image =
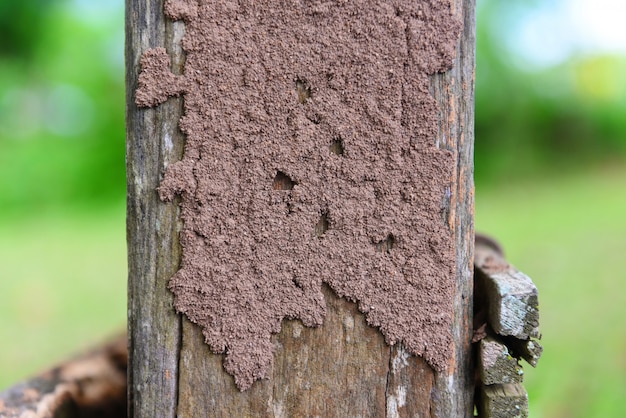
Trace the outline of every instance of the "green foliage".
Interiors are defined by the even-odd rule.
[[[121,9],[107,15],[105,20],[86,19],[78,13],[75,5],[63,2],[50,3],[34,12],[33,0],[24,3],[12,2],[10,8],[24,12],[15,12],[22,17],[36,14],[32,21],[15,23],[32,27],[33,22],[43,35],[37,38],[29,53],[7,56],[0,72],[0,213],[20,213],[49,208],[82,205],[97,205],[123,200],[125,186],[124,143],[123,13]]]
[[[37,44],[42,34],[42,28],[41,24],[47,9],[56,1],[52,0],[2,0],[0,3],[0,40],[0,56],[17,56],[23,58],[27,57]]]
[[[0,253],[2,257],[0,268],[0,389],[1,390],[33,374],[38,373],[80,351],[90,348],[108,336],[124,329],[126,317],[126,255],[123,205],[116,205],[101,211],[65,210],[61,212],[41,214],[37,217],[13,219],[10,223],[0,217]]]
[[[503,31],[512,30],[505,23],[513,18],[511,14],[529,7],[529,2],[515,0],[504,2],[496,0],[483,0],[478,11],[476,93],[476,175],[478,183],[541,175],[547,172],[579,169],[581,164],[593,164],[609,159],[624,159],[626,155],[626,85],[626,57],[608,56],[575,56],[553,68],[534,70],[523,62],[502,41]]]
[[[531,416],[539,418],[566,417],[570,418],[623,416],[623,401],[626,397],[625,360],[626,338],[622,324],[626,314],[626,284],[623,279],[623,260],[626,249],[626,170],[622,167],[606,167],[601,170],[579,172],[574,175],[544,177],[541,182],[529,181],[512,183],[505,187],[478,187],[476,197],[476,229],[496,236],[506,251],[507,259],[532,278],[539,289],[540,317],[544,353],[536,369],[524,364],[525,385],[529,392]]]

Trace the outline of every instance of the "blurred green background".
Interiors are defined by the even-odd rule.
[[[532,417],[621,417],[626,391],[626,282],[625,277],[626,231],[626,39],[619,16],[626,15],[625,6],[619,0],[478,0],[476,103],[476,227],[501,240],[511,261],[535,280],[540,292],[544,355],[537,369],[525,367]],[[123,0],[0,0],[0,389],[7,386],[124,327],[126,314],[126,257],[125,238]]]

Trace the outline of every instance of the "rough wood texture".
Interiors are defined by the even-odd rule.
[[[130,365],[129,370],[129,413],[137,417],[248,416],[321,416],[326,417],[373,416],[401,417],[416,416],[451,417],[473,416],[473,372],[470,353],[472,301],[473,221],[473,101],[474,67],[474,0],[453,0],[454,11],[465,23],[453,70],[431,77],[431,91],[441,107],[439,146],[453,150],[457,158],[456,175],[444,205],[444,216],[455,236],[457,264],[455,282],[454,356],[446,371],[436,374],[419,358],[409,356],[400,346],[387,347],[378,331],[365,326],[364,318],[351,303],[337,298],[326,288],[328,310],[324,326],[317,329],[306,329],[297,321],[283,322],[283,330],[274,339],[277,348],[272,379],[256,383],[248,392],[236,391],[232,377],[222,370],[222,357],[209,352],[198,329],[174,314],[171,295],[166,287],[167,281],[177,270],[180,258],[178,235],[180,228],[177,205],[160,203],[155,190],[166,165],[181,158],[184,140],[177,127],[181,109],[180,100],[171,99],[157,108],[137,110],[132,96],[137,86],[140,54],[147,49],[164,45],[174,64],[174,71],[179,72],[184,59],[178,45],[184,28],[182,23],[164,19],[162,0],[127,0],[127,135]]]
[[[543,348],[539,342],[534,340],[521,340],[514,338],[506,338],[504,341],[515,357],[522,358],[528,362],[532,367],[536,367],[539,360],[543,352]]]
[[[487,319],[489,324],[498,335],[509,336],[524,340],[531,338],[540,338],[539,327],[538,292],[536,287],[530,278],[507,263],[502,256],[489,245],[477,245],[475,263],[477,285],[481,292],[484,292],[487,303]]]
[[[523,374],[518,359],[523,358],[534,367],[542,353],[542,346],[529,336],[539,336],[537,304],[537,289],[529,278],[516,270],[506,262],[502,248],[499,243],[492,238],[481,234],[476,234],[475,249],[475,282],[474,299],[475,303],[474,328],[474,341],[480,341],[478,348],[478,371],[482,384],[477,390],[479,401],[477,406],[481,417],[528,417],[528,404],[527,395],[521,383]],[[503,333],[516,335],[512,336],[502,335]]]
[[[257,382],[246,392],[238,391],[231,376],[222,371],[222,356],[211,353],[197,327],[185,320],[181,367],[180,392],[192,395],[179,398],[179,416],[244,417],[283,417],[300,416],[304,417],[409,416],[426,416],[429,412],[429,393],[433,383],[432,373],[419,373],[429,369],[421,359],[408,355],[401,347],[391,348],[386,345],[382,336],[376,329],[369,327],[355,305],[337,297],[326,286],[323,291],[327,301],[327,315],[323,326],[316,329],[304,327],[299,320],[284,322],[282,332],[273,338],[276,349],[273,373],[270,379]],[[419,392],[411,395],[410,391],[418,388]]]
[[[460,417],[473,415],[473,382],[474,372],[470,354],[471,350],[473,301],[474,221],[474,185],[473,180],[474,110],[475,46],[475,0],[452,0],[453,11],[463,22],[463,29],[453,68],[446,73],[437,75],[431,78],[431,90],[441,109],[440,130],[439,137],[441,146],[455,151],[457,156],[456,174],[449,200],[443,203],[448,222],[455,235],[456,266],[455,317],[453,328],[455,347],[454,359],[445,373],[436,374],[432,397],[431,416],[442,417]]]
[[[486,385],[512,383],[521,383],[523,379],[523,371],[519,364],[517,359],[511,356],[506,345],[497,341],[490,337],[480,340],[479,359],[478,367],[482,383]]]
[[[481,401],[478,408],[479,416],[483,418],[525,418],[529,416],[528,403],[528,395],[522,384],[506,384],[500,385],[483,386],[481,393]]]
[[[126,409],[126,372],[127,362],[126,337],[125,335],[84,355],[68,361],[38,376],[0,392],[0,418],[70,418],[91,417],[110,418],[124,416]]]
[[[134,94],[137,84],[140,54],[146,49],[157,46],[165,46],[172,60],[173,70],[180,72],[184,61],[180,41],[184,32],[183,23],[165,20],[162,1],[126,0],[127,156],[127,227],[129,282],[128,286],[129,334],[129,416],[156,417],[175,417],[178,396],[178,369],[182,332],[181,318],[174,312],[172,295],[167,289],[167,282],[178,269],[180,254],[178,235],[181,228],[177,204],[166,205],[159,200],[156,190],[165,166],[182,158],[184,137],[177,127],[183,105],[180,99],[172,99],[155,109],[138,110],[134,104]]]

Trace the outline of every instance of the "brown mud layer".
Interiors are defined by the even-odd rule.
[[[202,328],[206,341],[213,351],[226,354],[224,365],[242,391],[268,374],[273,362],[271,334],[280,332],[282,319],[300,319],[305,326],[321,325],[326,311],[321,284],[326,283],[340,296],[358,304],[370,325],[379,328],[389,345],[402,342],[411,353],[422,356],[435,370],[443,370],[451,357],[454,265],[453,238],[441,209],[453,177],[455,155],[436,146],[439,110],[429,91],[429,75],[450,68],[461,25],[452,15],[449,0],[285,1],[170,0],[165,3],[167,16],[187,22],[182,46],[187,55],[183,75],[170,73],[170,60],[162,47],[144,52],[135,103],[143,107],[154,106],[175,95],[183,95],[185,113],[179,124],[187,138],[183,160],[168,167],[158,192],[164,201],[181,195],[183,262],[170,283],[177,309]]]

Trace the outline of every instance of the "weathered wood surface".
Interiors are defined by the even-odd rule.
[[[476,252],[475,264],[477,285],[486,296],[487,305],[487,320],[492,329],[499,335],[510,336],[524,340],[531,338],[540,338],[539,327],[538,296],[538,290],[530,278],[507,263],[500,253],[491,246],[478,241]]]
[[[128,287],[129,373],[129,416],[148,417],[175,417],[178,396],[178,370],[182,337],[182,320],[173,309],[173,296],[167,289],[167,281],[178,269],[181,253],[178,237],[181,228],[178,207],[175,203],[167,205],[160,202],[156,190],[165,166],[182,158],[184,138],[177,125],[182,111],[182,99],[171,99],[157,108],[138,111],[134,104],[134,94],[137,84],[140,55],[142,51],[155,46],[166,46],[172,60],[173,71],[181,72],[184,59],[180,43],[184,30],[183,22],[173,22],[165,19],[163,12],[163,1],[126,0],[126,70],[127,180],[127,231],[129,276]]]
[[[489,418],[512,417],[527,417],[529,413],[527,393],[521,383],[523,377],[519,359],[523,358],[535,367],[543,349],[540,344],[531,338],[540,338],[538,312],[537,289],[531,279],[511,266],[505,259],[501,246],[492,238],[477,234],[475,244],[475,294],[476,312],[474,317],[475,341],[479,340],[478,363],[478,372],[480,379],[478,409],[480,417]]]
[[[243,417],[367,417],[428,416],[430,406],[429,393],[434,384],[432,373],[421,359],[409,355],[400,347],[391,348],[386,345],[382,336],[376,329],[368,326],[354,304],[338,298],[326,285],[323,291],[327,301],[327,314],[323,326],[315,329],[304,327],[299,320],[284,322],[282,332],[273,338],[276,349],[273,373],[270,379],[257,382],[247,391],[239,393],[232,377],[222,371],[222,356],[211,353],[198,328],[185,319],[183,327],[183,343],[180,374],[180,392],[188,395],[179,398],[178,410],[180,416]],[[409,393],[414,388],[421,388],[416,394]]]
[[[512,357],[506,345],[490,337],[480,340],[479,357],[478,355],[479,362],[478,367],[482,383],[486,385],[512,383],[521,383],[523,380],[523,371],[516,358]]]
[[[481,392],[481,399],[478,408],[479,416],[485,418],[525,418],[529,416],[528,407],[528,395],[523,385],[519,384],[510,384],[483,386]]]
[[[184,139],[177,127],[181,112],[181,99],[172,99],[155,108],[137,110],[134,101],[141,53],[147,49],[162,46],[168,50],[176,72],[180,72],[184,58],[179,42],[184,30],[184,24],[164,19],[163,0],[126,0],[128,222],[129,274],[129,413],[137,417],[249,416],[321,416],[325,417],[374,416],[402,417],[415,416],[451,417],[471,416],[473,408],[473,372],[470,352],[472,305],[473,215],[473,104],[475,28],[474,0],[452,0],[454,11],[465,23],[453,70],[431,77],[431,91],[441,107],[439,146],[455,151],[457,165],[449,200],[443,202],[443,212],[454,234],[457,261],[454,324],[454,357],[444,372],[436,373],[420,359],[408,355],[400,346],[387,348],[378,332],[363,325],[365,320],[354,305],[338,299],[326,289],[328,309],[325,326],[309,330],[296,321],[284,322],[282,332],[273,338],[277,348],[272,380],[257,382],[247,393],[236,391],[232,378],[222,370],[222,357],[209,352],[198,329],[174,313],[167,282],[177,269],[180,261],[178,235],[180,224],[177,205],[160,203],[155,190],[166,165],[181,158]]]
[[[539,360],[543,352],[543,348],[539,342],[534,340],[519,340],[515,338],[509,338],[505,339],[505,343],[509,348],[515,357],[522,358],[528,362],[532,367],[536,367]]]
[[[471,355],[473,300],[474,222],[474,166],[473,161],[474,139],[474,90],[475,68],[475,0],[451,0],[453,10],[463,23],[463,28],[453,68],[445,73],[431,77],[431,91],[440,106],[441,112],[439,137],[442,147],[455,151],[457,158],[456,175],[454,179],[449,202],[444,202],[444,213],[447,213],[448,223],[455,235],[456,266],[453,334],[455,349],[454,358],[446,371],[435,375],[435,384],[432,392],[431,405],[431,416],[440,417],[460,417],[473,415],[474,372]]]
[[[113,341],[76,358],[67,361],[52,369],[22,383],[16,385],[0,393],[0,417],[7,418],[77,418],[81,417],[110,418],[125,416],[126,410],[126,397],[127,337],[123,335]]]

